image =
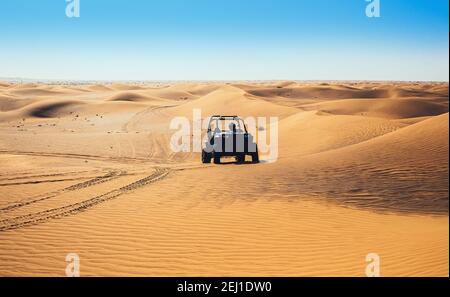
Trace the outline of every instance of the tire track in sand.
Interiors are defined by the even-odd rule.
[[[164,168],[157,168],[154,173],[146,177],[101,195],[96,196],[86,200],[76,203],[35,213],[33,213],[9,219],[1,220],[0,223],[0,232],[9,230],[16,229],[49,221],[49,220],[77,214],[97,205],[117,197],[128,192],[138,189],[152,183],[159,181],[168,175],[170,171]]]
[[[63,153],[39,152],[26,151],[10,150],[12,151],[6,150],[0,150],[0,154],[22,155],[26,156],[49,157],[64,158],[68,158],[88,160],[99,161],[114,162],[125,163],[129,164],[130,163],[136,163],[141,164],[144,162],[148,162],[148,159],[144,158],[117,157],[107,156],[89,155],[85,154]]]
[[[16,201],[0,207],[0,213],[13,210],[18,208],[38,202],[43,201],[55,197],[64,193],[82,189],[103,183],[110,181],[126,174],[126,171],[110,171],[105,175],[96,177],[80,183],[73,185],[67,187],[62,189],[53,191],[45,194],[32,197]]]

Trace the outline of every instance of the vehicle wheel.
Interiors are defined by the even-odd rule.
[[[220,155],[214,155],[214,164],[220,164]]]
[[[241,155],[237,155],[236,158],[236,162],[240,164],[245,162],[245,155],[243,154],[239,154]]]
[[[258,163],[260,162],[259,157],[258,148],[256,145],[256,152],[252,153],[252,163]]]
[[[211,157],[212,159],[211,153],[208,153],[203,150],[202,151],[202,163],[206,164],[211,162]]]

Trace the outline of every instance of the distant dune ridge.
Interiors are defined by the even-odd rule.
[[[364,276],[366,254],[376,251],[382,258],[382,275],[448,276],[449,125],[448,83],[394,82],[275,82],[188,82],[57,84],[0,82],[0,275],[64,275],[66,253],[78,252],[82,260],[82,275],[265,275],[278,276],[303,275]],[[263,154],[261,165],[244,164],[202,165],[198,153],[175,153],[170,150],[170,120],[178,115],[192,119],[193,109],[201,109],[203,118],[215,114],[269,117],[279,117],[279,153],[277,162],[270,162]]]

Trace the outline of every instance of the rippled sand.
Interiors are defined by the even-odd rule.
[[[0,83],[0,275],[64,275],[66,253],[78,253],[81,257],[81,275],[139,275],[168,276],[177,275],[364,276],[367,253],[378,253],[381,258],[381,275],[448,276],[448,121],[448,84],[347,82],[343,83],[308,83],[284,82],[242,83],[207,83],[71,85],[20,84]],[[170,149],[170,119],[176,116],[192,117],[193,108],[201,108],[203,117],[214,114],[237,114],[241,116],[279,116],[279,156],[276,162],[263,155],[261,164],[244,164],[202,165],[198,153],[173,153]]]

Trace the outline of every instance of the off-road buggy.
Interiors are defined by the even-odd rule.
[[[211,117],[208,125],[207,138],[205,145],[202,151],[202,163],[210,163],[212,158],[215,164],[220,164],[221,157],[235,157],[237,163],[244,163],[246,155],[250,155],[252,159],[252,163],[259,163],[259,157],[257,144],[256,144],[252,135],[248,133],[247,128],[243,120],[237,116],[224,116],[216,115]]]

